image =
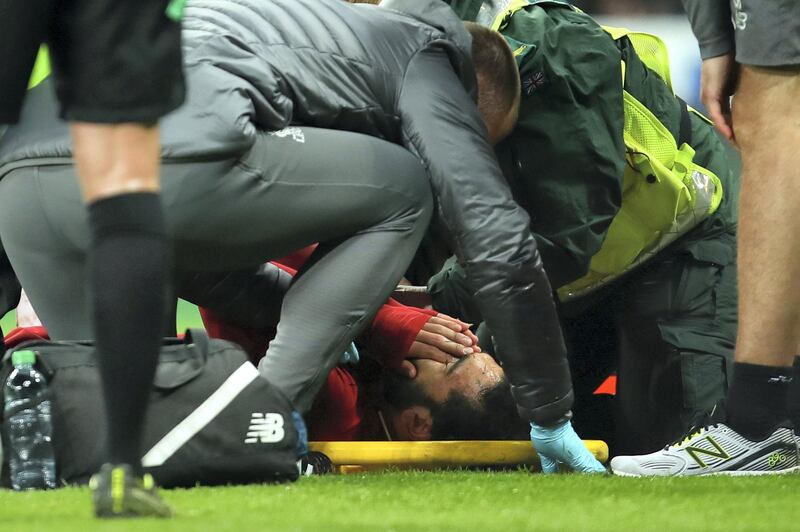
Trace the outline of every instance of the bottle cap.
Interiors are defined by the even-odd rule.
[[[21,351],[16,351],[12,353],[12,365],[17,366],[27,364],[33,365],[36,360],[36,355],[34,351],[28,350],[23,350]]]

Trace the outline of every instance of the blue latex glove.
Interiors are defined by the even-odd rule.
[[[558,471],[558,464],[563,463],[575,471],[585,473],[607,473],[605,467],[590,453],[574,430],[570,421],[566,421],[561,424],[551,427],[544,427],[531,423],[531,440],[540,458],[543,473],[554,473]]]

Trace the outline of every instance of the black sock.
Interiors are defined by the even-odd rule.
[[[89,220],[93,238],[89,261],[89,284],[93,313],[98,360],[104,392],[109,434],[109,462],[130,464],[136,470],[140,470],[142,428],[158,354],[162,340],[168,273],[168,255],[164,221],[158,194],[153,193],[122,194],[89,204]]]
[[[791,421],[792,421],[796,434],[800,435],[800,356],[795,356],[793,364],[793,380],[789,387],[788,398],[788,407]]]
[[[737,432],[753,441],[759,441],[770,435],[778,425],[788,420],[787,398],[792,368],[786,367],[765,366],[745,363],[734,363],[732,384],[728,392],[727,405],[727,424]]]

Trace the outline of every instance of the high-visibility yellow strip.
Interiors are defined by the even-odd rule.
[[[528,47],[527,45],[522,45],[513,51],[513,56],[516,57],[523,53]]]
[[[39,50],[29,82],[28,89],[31,89],[40,83],[49,76],[51,72],[51,68],[48,49],[46,45],[42,45]]]
[[[486,465],[534,465],[539,463],[538,457],[530,441],[436,441],[414,442],[385,442],[361,441],[359,442],[310,442],[309,446],[311,450],[321,452],[328,456],[334,465],[351,467],[355,470],[371,470],[378,466],[403,466],[414,465],[428,467],[460,467]],[[604,462],[608,461],[608,447],[605,442],[597,440],[583,440],[586,446],[599,461]]]
[[[530,0],[512,0],[501,12],[497,14],[490,29],[497,31],[501,30],[509,17],[519,10],[530,5]]]

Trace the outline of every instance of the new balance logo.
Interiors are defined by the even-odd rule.
[[[244,442],[245,444],[266,443],[275,443],[283,440],[285,434],[284,425],[284,419],[281,414],[273,413],[252,413],[249,427]]]
[[[706,455],[712,457],[721,459],[724,461],[730,459],[730,455],[718,444],[712,436],[706,436],[704,439],[716,450],[709,449],[693,446],[685,447],[684,450],[697,462],[699,466],[703,468],[707,467],[707,464],[701,459],[699,455]]]

